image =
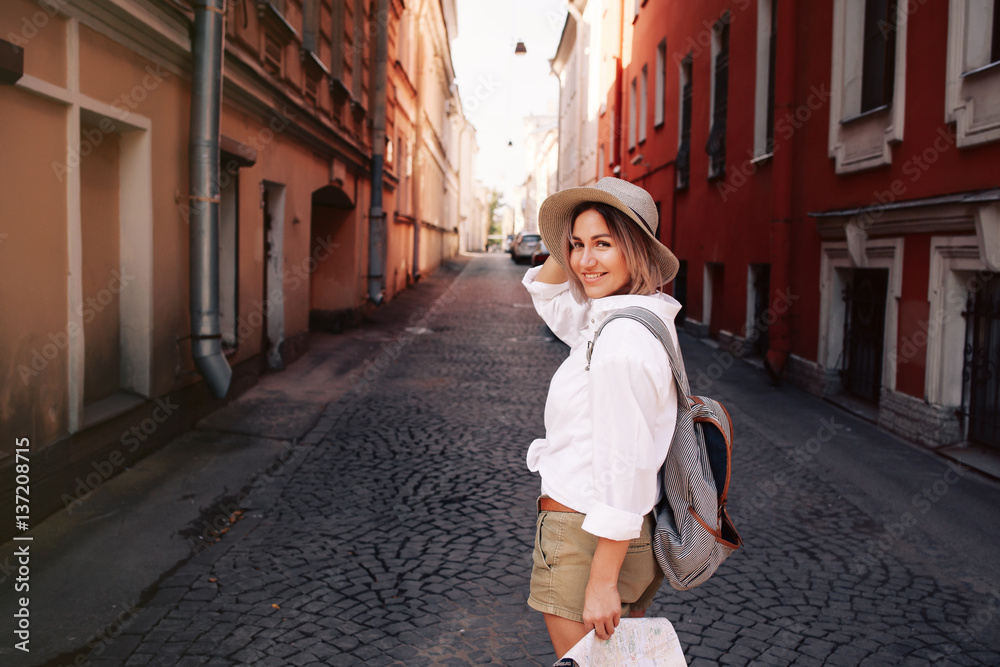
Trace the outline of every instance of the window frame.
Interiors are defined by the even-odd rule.
[[[835,173],[843,175],[890,164],[892,160],[891,146],[904,139],[906,99],[906,61],[908,22],[902,12],[906,11],[907,3],[897,3],[892,104],[860,113],[861,99],[862,46],[865,0],[834,0],[834,11],[829,104],[828,155],[835,160]],[[817,95],[815,90],[807,105]],[[821,99],[826,92],[819,88]],[[820,105],[826,100],[818,99]]]
[[[774,142],[776,65],[777,37],[777,0],[758,0],[755,102],[754,135],[754,159],[763,159],[773,154]]]
[[[637,145],[638,105],[638,77],[633,77],[629,85],[629,115],[628,148],[630,151],[635,149]]]
[[[732,20],[732,16],[727,10],[712,27],[712,58],[710,107],[711,111],[709,134],[704,151],[709,155],[708,166],[708,179],[724,178],[726,171],[726,151],[729,75],[729,30]]]
[[[675,190],[688,190],[690,183],[691,133],[692,117],[693,79],[693,55],[689,53],[678,63],[679,69],[679,102],[678,125],[678,151],[675,160],[676,181]]]
[[[659,128],[664,125],[665,121],[666,93],[666,39],[663,39],[657,46],[656,54],[655,69],[654,96],[654,128]]]
[[[638,129],[638,142],[641,146],[646,140],[647,136],[648,112],[648,64],[642,65],[639,87]]]
[[[986,19],[979,0],[951,0],[949,8],[945,122],[955,124],[957,144],[959,148],[979,145],[1000,140],[1000,121],[980,111],[996,107],[1000,102],[1000,66],[996,62],[983,65],[974,58],[977,43],[970,34],[970,25],[981,26]],[[993,20],[996,25],[1000,2],[993,0]],[[990,54],[999,47],[995,44],[990,44]]]

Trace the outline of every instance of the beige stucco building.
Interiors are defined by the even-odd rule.
[[[217,206],[218,336],[226,363],[233,371],[227,399],[251,386],[262,371],[281,368],[307,348],[309,331],[349,326],[372,303],[389,299],[458,250],[460,180],[462,136],[474,145],[474,132],[463,119],[448,47],[456,31],[455,0],[282,0],[216,3],[225,8],[216,197],[192,193],[190,170],[195,5],[179,0],[51,0],[6,0],[0,4],[0,38],[23,49],[23,74],[11,85],[0,85],[0,149],[6,157],[0,165],[0,300],[4,315],[0,322],[0,473],[11,464],[15,438],[29,438],[36,457],[34,512],[51,512],[74,479],[114,451],[130,462],[181,431],[217,405],[192,358],[192,317],[189,310],[192,211],[197,206]],[[369,246],[374,155],[383,154],[384,242],[373,251]],[[384,150],[375,151],[372,137],[384,125]]]
[[[526,137],[525,141],[526,151],[526,170],[527,174],[523,187],[522,205],[525,231],[538,232],[538,209],[547,197],[557,191],[557,182],[560,146],[558,125],[560,120],[557,116],[543,115],[532,115],[524,119]]]
[[[567,5],[568,12],[556,53],[551,62],[552,73],[559,79],[558,136],[558,163],[557,190],[590,185],[597,181],[597,163],[604,158],[598,154],[598,115],[605,112],[601,103],[607,93],[606,83],[599,75],[606,63],[602,62],[603,26],[608,14],[615,14],[615,2],[608,5],[598,0],[571,0]]]

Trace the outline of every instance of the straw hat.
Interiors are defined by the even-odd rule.
[[[581,187],[565,189],[550,196],[543,202],[539,210],[539,231],[548,250],[561,266],[568,270],[568,263],[563,245],[564,228],[572,222],[569,217],[575,207],[582,202],[600,202],[611,206],[621,211],[639,227],[653,242],[653,258],[659,265],[666,284],[676,276],[680,264],[673,253],[657,239],[658,216],[655,204],[650,194],[642,188],[624,180],[612,177],[601,178],[593,187]]]

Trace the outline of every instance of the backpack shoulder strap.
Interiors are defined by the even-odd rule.
[[[678,388],[678,402],[687,406],[690,390],[684,366],[674,345],[667,327],[659,317],[649,309],[639,306],[630,306],[614,312],[603,322],[596,332],[592,341],[588,342],[587,359],[587,370],[589,370],[593,349],[603,329],[614,319],[631,319],[642,324],[660,341],[668,356],[672,372]]]

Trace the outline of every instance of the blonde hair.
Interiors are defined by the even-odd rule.
[[[637,223],[613,206],[598,202],[583,202],[574,207],[569,217],[569,222],[565,227],[562,241],[567,264],[566,270],[569,280],[571,292],[578,301],[582,302],[587,299],[582,282],[577,274],[569,269],[569,257],[573,250],[573,228],[578,217],[586,211],[593,210],[602,216],[607,224],[614,243],[621,253],[629,276],[629,282],[618,294],[648,295],[657,292],[665,281],[659,264],[655,259],[652,240],[639,228]]]

